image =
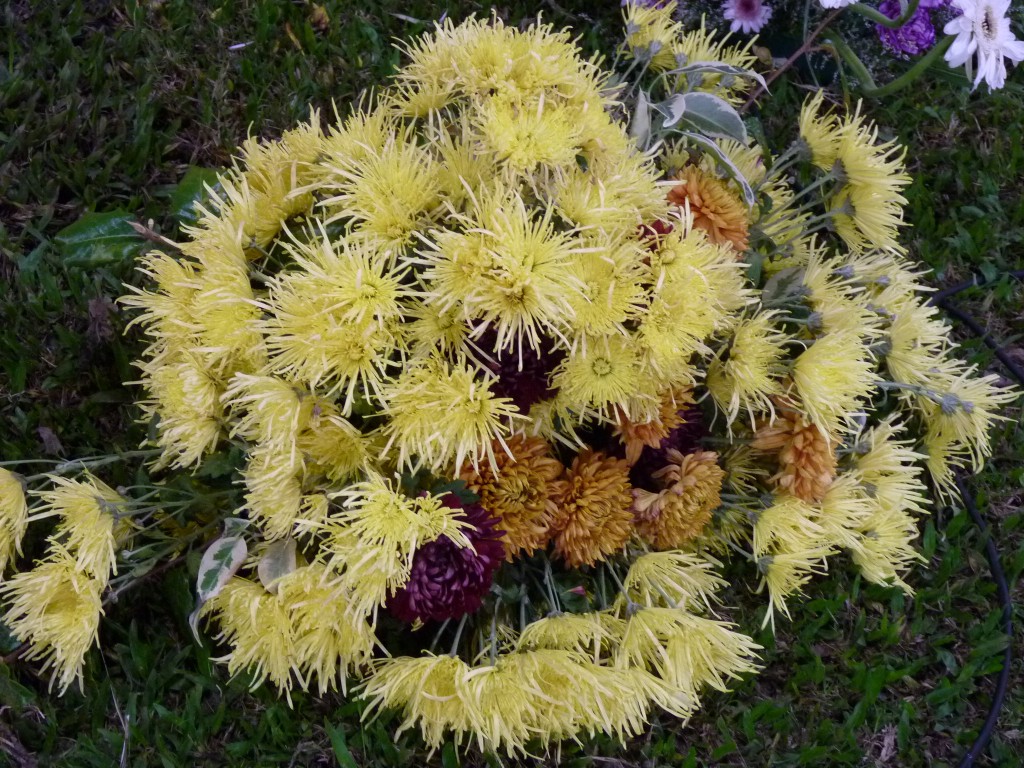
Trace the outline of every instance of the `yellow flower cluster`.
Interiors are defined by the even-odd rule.
[[[814,94],[801,111],[795,145],[773,159],[735,124],[721,136],[670,136],[665,102],[633,137],[617,117],[646,82],[727,116],[748,89],[752,55],[703,29],[684,31],[670,3],[658,8],[627,5],[625,52],[638,87],[624,90],[563,33],[539,23],[521,32],[495,20],[446,21],[406,48],[407,62],[389,88],[325,128],[319,115],[273,142],[248,141],[177,252],[148,254],[139,266],[151,284],[125,299],[149,344],[140,363],[157,469],[197,469],[210,454],[230,446],[241,486],[223,510],[252,524],[208,549],[199,583],[200,615],[218,627],[228,669],[283,690],[343,688],[355,676],[371,709],[393,708],[435,748],[445,740],[523,756],[528,745],[602,732],[623,738],[640,733],[656,709],[686,719],[699,705],[701,693],[755,671],[756,644],[732,625],[705,616],[725,583],[717,558],[745,550],[758,569],[771,623],[843,551],[870,581],[908,589],[919,516],[928,509],[924,474],[948,494],[956,467],[978,467],[991,452],[989,429],[1015,394],[956,359],[948,329],[925,300],[926,287],[897,242],[907,177],[902,151],[860,113],[842,117]],[[29,521],[55,517],[48,556],[0,585],[11,630],[66,688],[81,675],[119,554],[130,534],[129,501],[91,476],[47,478],[47,490],[0,468],[0,574],[18,558]],[[385,610],[407,627],[379,620]]]

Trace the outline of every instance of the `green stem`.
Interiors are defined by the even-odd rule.
[[[449,655],[456,658],[458,655],[458,648],[462,633],[468,618],[468,614],[463,614],[458,625]]]
[[[935,46],[902,75],[883,86],[877,86],[866,67],[857,55],[836,32],[829,38],[832,46],[844,62],[849,66],[860,81],[859,90],[868,97],[883,97],[901,90],[914,82],[940,57],[944,54],[954,40],[954,36],[948,36]]]
[[[891,29],[897,29],[903,27],[915,13],[919,5],[920,0],[909,0],[906,11],[901,15],[894,19],[890,18],[874,8],[859,3],[855,3],[847,7],[852,11],[861,15],[878,24]]]

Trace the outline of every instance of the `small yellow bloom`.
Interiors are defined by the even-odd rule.
[[[21,554],[21,542],[28,527],[28,507],[23,486],[19,476],[0,467],[0,583],[8,564],[13,561],[14,557]]]

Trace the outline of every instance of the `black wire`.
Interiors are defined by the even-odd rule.
[[[1001,564],[999,554],[990,530],[978,509],[974,499],[961,478],[957,477],[956,483],[968,512],[985,539],[985,552],[997,588],[999,599],[1003,609],[1002,618],[1007,639],[1007,643],[1004,653],[1003,666],[998,679],[995,693],[983,726],[972,745],[965,754],[959,765],[960,768],[970,768],[986,748],[993,732],[1007,693],[1012,660],[1012,604],[1007,580]]]
[[[940,290],[932,294],[929,299],[930,303],[938,305],[945,301],[948,298],[971,288],[987,285],[993,282],[1004,276],[1020,279],[1024,279],[1024,270],[1016,270],[1001,273],[994,279],[989,279],[981,275],[975,275],[969,280],[945,289]]]
[[[971,768],[987,746],[994,730],[1007,693],[1013,656],[1012,641],[1013,637],[1012,606],[1009,587],[996,545],[990,530],[975,501],[962,478],[957,476],[956,483],[965,507],[984,539],[986,556],[1002,608],[1002,619],[1007,639],[1002,668],[997,681],[995,692],[983,725],[972,745],[967,751],[959,764],[959,768]],[[956,307],[951,306],[946,302],[949,298],[973,287],[985,285],[996,281],[976,276],[970,280],[937,292],[931,296],[930,302],[965,324],[971,331],[991,349],[1015,379],[1024,387],[1024,370],[1008,356],[1002,347],[984,328],[976,319]],[[1024,270],[1017,270],[1000,275],[1024,280]]]

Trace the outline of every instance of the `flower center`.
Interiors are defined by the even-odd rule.
[[[758,14],[761,4],[760,0],[740,0],[738,5],[739,9],[745,17],[752,17]]]
[[[983,36],[989,41],[993,41],[997,38],[998,24],[998,19],[992,5],[985,5],[984,15],[980,23],[980,28]]]

